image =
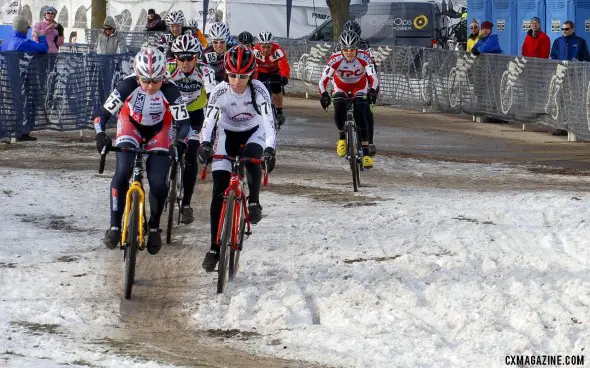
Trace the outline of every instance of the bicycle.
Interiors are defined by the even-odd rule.
[[[359,131],[354,119],[354,105],[353,101],[354,97],[349,94],[346,98],[341,97],[335,99],[346,99],[347,107],[346,105],[347,114],[346,121],[344,125],[347,150],[346,158],[350,165],[353,181],[353,188],[354,192],[358,192],[358,188],[361,186],[360,173],[365,170],[362,160],[363,158],[363,153]]]
[[[174,147],[175,147],[173,159],[171,163],[168,179],[169,187],[169,191],[164,208],[167,208],[168,214],[167,224],[166,241],[167,245],[171,243],[171,238],[174,219],[174,210],[175,206],[178,206],[177,225],[180,225],[182,203],[184,191],[183,182],[184,168],[185,170],[184,153],[181,157],[178,153],[178,141]]]
[[[123,228],[121,234],[120,248],[124,250],[125,270],[125,280],[124,291],[125,299],[130,299],[135,273],[137,250],[144,250],[146,242],[145,236],[147,225],[145,213],[145,194],[142,183],[143,177],[143,154],[150,154],[164,156],[170,156],[169,151],[151,151],[143,149],[143,141],[142,147],[138,148],[118,147],[112,147],[107,151],[106,147],[102,149],[99,168],[99,174],[103,174],[105,163],[106,155],[109,151],[135,153],[135,156],[132,175],[129,188],[126,194],[126,200],[123,218]]]
[[[245,237],[251,236],[251,225],[246,201],[247,197],[244,170],[244,163],[250,163],[263,166],[264,178],[263,183],[264,187],[268,185],[268,177],[265,167],[265,163],[264,159],[252,158],[242,158],[238,156],[221,155],[215,154],[212,157],[213,160],[229,160],[232,164],[230,182],[228,187],[225,191],[216,239],[216,244],[219,245],[219,257],[218,272],[217,293],[223,293],[224,291],[227,279],[233,280],[238,272],[239,266],[239,259]],[[204,180],[206,176],[207,164],[202,171],[201,179]]]

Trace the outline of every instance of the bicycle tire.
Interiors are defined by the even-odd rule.
[[[240,254],[242,247],[244,239],[246,225],[244,209],[242,204],[239,226],[238,241],[237,249],[235,249],[232,246],[230,252],[229,270],[229,274],[230,280],[234,279],[239,269],[239,262]]]
[[[361,187],[361,183],[360,174],[362,170],[364,170],[363,162],[362,160],[363,156],[363,152],[361,142],[359,135],[357,131],[355,131],[356,140],[354,140],[358,143],[356,144],[357,162],[357,167],[356,174],[357,188]]]
[[[235,198],[235,194],[233,189],[226,200],[226,205],[223,223],[221,233],[219,254],[218,273],[217,293],[222,294],[225,288],[226,282],[228,278],[229,268],[229,255],[228,249],[231,245],[231,237],[233,225]]]
[[[176,177],[176,183],[177,187],[176,192],[176,203],[178,207],[177,225],[181,225],[181,220],[182,214],[181,216],[182,203],[184,192],[183,180],[184,170],[184,161],[182,157],[177,168]]]
[[[354,192],[358,192],[357,172],[358,168],[357,160],[356,147],[357,143],[355,134],[354,125],[349,123],[346,128],[347,145],[348,155],[349,162],[351,170],[353,182],[353,188]]]
[[[138,240],[139,208],[139,201],[138,194],[134,192],[131,200],[130,211],[127,228],[127,235],[126,237],[127,241],[125,247],[125,299],[130,299],[134,280],[136,262],[136,258],[138,247]]]
[[[170,172],[169,190],[168,203],[168,217],[167,222],[166,241],[167,245],[171,243],[171,238],[174,219],[174,209],[176,205],[177,189],[176,180],[177,182],[177,176],[176,172],[177,170],[176,161],[173,161],[171,165]]]

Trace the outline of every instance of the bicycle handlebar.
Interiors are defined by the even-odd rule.
[[[239,163],[251,163],[257,165],[262,165],[263,175],[263,186],[267,187],[268,183],[268,174],[266,170],[266,160],[263,158],[242,157],[239,159]],[[221,160],[224,159],[232,162],[236,161],[237,156],[214,154],[211,159],[217,159]],[[201,180],[205,180],[206,176],[207,168],[210,163],[206,163],[203,168],[201,175]]]
[[[103,147],[101,154],[98,173],[101,174],[104,172],[104,169],[106,158],[107,153],[111,151],[118,152],[136,153],[147,154],[151,154],[159,156],[165,156],[172,157],[173,155],[167,150],[147,150],[143,148],[121,147],[113,146],[115,147],[110,147],[107,151],[107,147]]]

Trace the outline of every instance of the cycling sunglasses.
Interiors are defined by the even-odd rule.
[[[562,28],[562,31],[568,31],[572,28]]]
[[[342,51],[354,51],[358,48],[354,47],[350,47],[352,48],[341,48]]]
[[[196,55],[178,55],[176,59],[182,62],[191,61],[195,59],[196,57]]]
[[[227,73],[228,77],[233,79],[238,78],[244,80],[244,79],[248,79],[250,76],[250,74],[241,74],[231,73]]]
[[[221,40],[213,40],[212,43],[215,44],[225,44],[225,41]]]
[[[141,83],[148,84],[157,84],[163,81],[165,77],[164,76],[156,78],[148,78],[139,76],[138,78]]]

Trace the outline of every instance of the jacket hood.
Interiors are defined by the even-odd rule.
[[[107,16],[103,24],[103,26],[110,27],[114,28],[115,30],[117,29],[115,20],[114,19],[112,16]]]

